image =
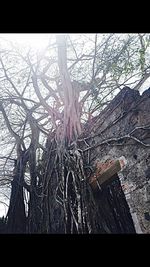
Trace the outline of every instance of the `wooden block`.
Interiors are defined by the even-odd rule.
[[[108,180],[118,172],[122,169],[122,165],[119,159],[118,160],[106,162],[107,163],[99,163],[98,165],[95,173],[91,178],[89,183],[90,183],[93,189],[95,189],[99,186],[97,185],[101,185]]]

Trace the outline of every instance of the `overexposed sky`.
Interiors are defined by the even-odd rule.
[[[19,34],[13,33],[9,33],[11,34],[0,34],[0,38],[4,38],[6,40],[10,41],[14,43],[18,43],[20,45],[26,45],[24,44],[31,46],[33,48],[37,49],[37,50],[45,48],[48,44],[51,34],[33,34],[17,33]]]
[[[48,34],[42,33],[19,33],[1,34],[0,32],[0,39],[2,38],[6,40],[6,41],[10,41],[19,45],[24,46],[29,46],[34,49],[38,50],[42,50],[43,49],[48,45],[50,38],[55,37],[55,35],[59,35],[60,34],[56,34],[46,33]],[[85,36],[87,36],[87,38],[91,38],[95,35],[93,34],[66,34],[69,35],[71,38],[76,39],[78,35],[78,39],[82,42],[82,36],[84,40]],[[64,34],[66,35],[65,32]],[[88,45],[89,47],[89,42]],[[61,34],[62,36],[62,33]]]
[[[5,217],[7,213],[7,209],[8,210],[6,206],[4,205],[6,204],[0,203],[0,217],[4,217],[3,216]]]

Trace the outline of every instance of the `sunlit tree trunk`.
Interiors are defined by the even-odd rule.
[[[80,113],[79,112],[79,91],[74,89],[71,82],[70,76],[68,72],[67,65],[67,52],[65,35],[59,35],[55,38],[57,38],[58,52],[58,63],[59,69],[64,95],[64,120],[63,125],[64,129],[63,138],[69,142],[73,141],[73,139],[76,139],[81,133]]]

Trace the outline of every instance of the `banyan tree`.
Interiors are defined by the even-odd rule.
[[[32,63],[35,59],[28,54],[24,56],[18,51],[14,50],[27,66],[29,71],[23,88],[19,89],[18,85],[20,80],[15,84],[6,66],[6,58],[1,54],[0,60],[3,73],[10,87],[13,89],[14,95],[6,95],[1,99],[0,106],[0,110],[5,124],[16,145],[15,148],[16,154],[12,161],[11,193],[9,207],[6,219],[7,223],[7,233],[43,233],[47,234],[56,233],[75,234],[110,233],[136,233],[130,212],[121,184],[118,174],[122,167],[122,163],[120,159],[101,163],[102,159],[99,159],[99,164],[93,161],[95,145],[92,138],[99,137],[99,130],[105,121],[101,122],[99,120],[101,112],[105,112],[105,107],[108,103],[101,104],[98,98],[98,89],[97,84],[101,85],[105,81],[108,69],[104,70],[103,75],[99,81],[96,77],[95,63],[98,50],[96,34],[93,61],[93,74],[92,83],[72,80],[70,71],[75,63],[68,67],[67,42],[67,37],[64,35],[56,35],[55,52],[57,56],[57,60],[53,59],[49,60],[48,55],[39,57],[36,64]],[[11,103],[22,115],[21,128],[15,129],[11,120],[8,115],[7,106]],[[57,77],[51,78],[47,73],[52,63],[57,64]],[[116,55],[111,65],[117,64],[118,57],[123,55],[125,49],[132,40],[130,37],[126,42],[120,51],[120,55]],[[29,85],[34,89],[35,99],[27,96],[27,89]],[[103,45],[103,52],[105,52],[107,44],[114,35],[110,35]],[[93,103],[98,103],[89,112],[85,112],[87,105],[93,105]],[[41,135],[44,135],[46,142],[42,146],[41,141]],[[76,58],[76,65],[81,58],[83,60],[86,55]],[[45,61],[40,70],[40,67],[43,57]],[[55,83],[55,89],[51,86],[50,81]],[[43,115],[36,117],[36,112]],[[47,94],[43,93],[43,88],[45,88]],[[97,131],[93,130],[97,124]],[[50,127],[44,127],[49,123]],[[89,97],[89,104],[86,102]],[[87,120],[83,120],[86,115]],[[27,146],[27,137],[29,141]],[[90,58],[90,54],[86,57]]]

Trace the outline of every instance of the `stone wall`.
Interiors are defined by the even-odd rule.
[[[86,137],[84,147],[89,155],[91,164],[96,165],[97,161],[105,161],[108,159],[116,159],[123,156],[127,159],[127,166],[121,171],[118,174],[120,178],[125,195],[135,224],[136,232],[139,233],[150,233],[150,89],[147,90],[140,96],[139,92],[126,87],[111,101],[111,102],[103,111],[100,115],[95,118],[86,126],[87,132],[87,140]],[[89,128],[91,135],[89,138]]]

